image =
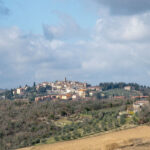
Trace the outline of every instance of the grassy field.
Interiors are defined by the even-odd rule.
[[[43,145],[20,149],[18,150],[114,150],[119,148],[121,150],[149,150],[150,148],[150,127],[148,126],[140,126],[138,127],[115,132],[108,133],[101,135],[97,135],[81,139],[64,142],[59,142],[59,143]]]

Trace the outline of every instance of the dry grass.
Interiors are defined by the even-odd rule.
[[[130,147],[135,145],[135,143],[140,143],[141,145],[141,141],[147,140],[147,138],[150,142],[150,127],[148,126],[141,126],[139,127],[138,127],[121,131],[114,132],[102,135],[90,137],[82,139],[75,140],[66,142],[62,142],[54,144],[45,145],[37,146],[21,149],[19,150],[114,150],[121,149],[126,150],[132,148]],[[125,145],[129,147],[127,149],[123,148],[123,146]],[[121,147],[122,147],[122,148],[118,148]],[[144,150],[144,148],[142,149]]]

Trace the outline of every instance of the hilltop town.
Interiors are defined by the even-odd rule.
[[[143,106],[149,105],[149,100],[150,88],[148,87],[137,85],[139,84],[131,83],[127,84],[122,82],[118,83],[101,83],[97,86],[93,86],[87,83],[76,81],[71,81],[66,79],[65,77],[64,81],[46,82],[44,82],[37,84],[34,82],[32,87],[28,86],[28,85],[14,89],[11,90],[9,94],[11,95],[11,99],[17,100],[22,100],[38,102],[51,101],[59,100],[63,101],[63,100],[67,101],[74,100],[72,101],[83,100],[106,100],[127,100],[129,99],[133,101],[133,103],[132,107],[128,107],[125,111],[119,113],[129,115],[131,111],[135,113],[136,112],[140,111]],[[7,98],[4,96],[2,96],[2,98]]]
[[[90,84],[86,83],[84,83],[76,81],[70,81],[65,78],[65,80],[64,81],[46,82],[40,83],[36,85],[32,86],[34,87],[34,89],[30,90],[32,89],[31,88],[27,86],[18,88],[13,90],[13,94],[14,96],[16,95],[20,96],[19,95],[23,97],[24,96],[30,91],[34,90],[36,93],[35,99],[34,99],[37,103],[37,101],[52,100],[60,99],[61,100],[77,100],[94,96],[94,94],[101,92],[102,90],[100,86],[91,86]]]
[[[129,100],[133,101],[133,103],[132,107],[128,108],[127,108],[125,112],[119,112],[124,114],[128,115],[130,111],[136,112],[140,111],[142,106],[149,105],[150,88],[145,86],[141,86],[135,83],[122,83],[124,82],[116,83],[101,83],[97,86],[93,86],[87,83],[76,81],[71,81],[66,79],[65,77],[64,81],[46,82],[44,82],[37,84],[34,81],[33,86],[30,86],[26,85],[23,87],[15,88],[13,89],[4,91],[0,93],[0,99],[2,100],[6,100],[8,99],[13,100],[26,101],[39,102],[60,100],[61,101],[75,101],[82,100],[80,101],[97,100],[113,100],[111,101],[120,100]]]
[[[150,88],[148,87],[137,85],[139,84],[131,83],[127,84],[122,82],[118,83],[100,83],[99,85],[95,86],[90,85],[90,84],[77,81],[70,81],[65,78],[64,81],[46,82],[44,82],[37,84],[34,81],[33,86],[30,86],[26,85],[23,87],[15,88],[10,90],[6,90],[6,91],[0,93],[0,99],[9,99],[13,100],[17,99],[24,100],[28,100],[37,102],[41,101],[52,100],[85,100],[106,99],[140,99],[144,100],[148,98],[149,98]]]

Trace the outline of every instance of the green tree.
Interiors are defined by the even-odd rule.
[[[126,120],[126,116],[125,115],[121,115],[120,118],[120,123],[121,125],[125,124]]]

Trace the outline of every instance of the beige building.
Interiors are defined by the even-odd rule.
[[[62,86],[61,85],[57,85],[56,87],[58,90],[62,89]]]
[[[77,99],[77,95],[72,95],[72,99],[74,100]]]
[[[16,91],[17,94],[19,95],[24,94],[24,89],[22,88],[18,88]]]
[[[64,100],[68,100],[72,98],[72,95],[70,94],[64,94],[66,95],[61,95],[61,99]]]
[[[124,89],[128,91],[131,91],[131,86],[125,86]]]
[[[145,100],[140,100],[142,101],[138,101],[134,102],[133,107],[133,111],[136,112],[140,111],[142,107],[147,106],[149,105],[149,101]]]
[[[89,97],[90,95],[91,97],[97,94],[97,91],[90,91],[89,93]]]
[[[67,100],[67,96],[66,95],[62,95],[61,98],[61,99],[66,100]]]
[[[88,90],[84,89],[80,89],[78,92],[79,96],[83,98],[85,98],[86,94],[86,91]]]
[[[92,86],[87,88],[90,90],[93,91],[102,91],[102,88],[98,86]]]

